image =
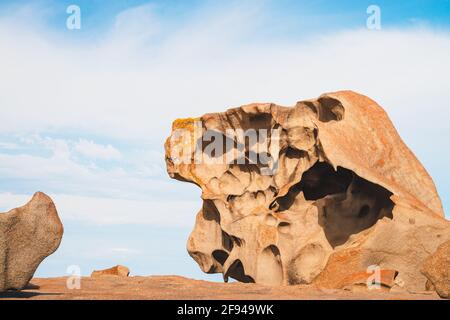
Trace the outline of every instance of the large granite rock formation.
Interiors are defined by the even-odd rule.
[[[43,193],[37,192],[25,206],[13,209],[5,213],[0,213],[0,292],[12,289],[19,290],[24,288],[29,282],[40,263],[57,249],[61,241],[63,233],[63,227],[58,215],[54,204],[50,198]]]
[[[364,271],[369,276],[379,270],[391,270],[396,286],[411,291],[424,291],[427,278],[420,272],[424,260],[442,243],[450,239],[450,223],[445,219],[443,209],[433,181],[424,168],[401,139],[383,109],[371,99],[351,91],[324,94],[317,99],[299,102],[293,107],[284,107],[269,103],[247,105],[220,113],[207,114],[202,117],[176,120],[173,124],[172,133],[165,145],[167,170],[172,178],[193,183],[201,188],[203,203],[187,245],[188,251],[205,273],[223,273],[225,281],[230,277],[243,282],[254,282],[271,285],[288,284],[315,284],[322,287],[335,288],[351,285],[342,280],[356,278]]]

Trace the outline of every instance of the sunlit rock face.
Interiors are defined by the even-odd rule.
[[[0,212],[0,292],[11,290],[20,290],[26,287],[33,276],[40,263],[48,256],[55,252],[59,246],[61,242],[63,234],[63,226],[59,218],[55,205],[49,196],[41,192],[36,192],[28,203],[21,207],[13,209],[4,213]]]
[[[324,287],[341,288],[348,284],[343,281],[370,268],[395,270],[396,284],[409,290],[425,290],[426,279],[420,272],[421,265],[427,256],[436,250],[438,245],[450,239],[450,226],[444,215],[442,206],[433,181],[413,154],[402,141],[383,109],[368,97],[349,91],[322,94],[318,99],[298,102],[294,107],[284,107],[270,103],[246,105],[219,113],[206,114],[202,117],[176,120],[165,146],[168,173],[172,178],[196,184],[202,191],[203,205],[197,215],[195,226],[188,240],[187,250],[205,273],[222,273],[226,282],[230,277],[243,282],[253,282],[270,285],[307,284],[313,283]]]

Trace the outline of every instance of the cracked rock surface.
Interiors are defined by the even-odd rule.
[[[253,282],[269,285],[315,284],[325,288],[343,288],[342,279],[350,279],[374,266],[384,270],[393,270],[395,286],[407,291],[424,291],[427,279],[420,271],[424,260],[442,244],[450,239],[450,223],[445,218],[441,202],[432,179],[418,160],[403,142],[383,109],[371,99],[351,91],[324,94],[317,99],[298,102],[294,107],[284,107],[272,103],[250,104],[218,113],[207,114],[199,118],[179,119],[173,123],[172,133],[165,145],[167,171],[172,178],[193,183],[201,188],[203,204],[197,215],[195,226],[188,240],[187,250],[205,273],[222,273],[226,282],[230,277],[242,282]],[[209,148],[210,132],[225,145],[222,151],[214,151],[211,155],[217,162],[178,161],[180,157],[193,160],[196,156],[193,144],[204,151]],[[249,140],[241,140],[228,133],[235,131],[264,129],[269,132],[264,141],[268,147],[262,152]],[[248,159],[255,154],[271,159],[265,162],[238,161],[243,157]],[[189,138],[178,136],[180,129],[189,132]]]
[[[53,202],[45,193],[37,192],[27,204],[21,207],[13,209],[5,213],[0,213],[0,292],[12,289],[17,290],[23,289],[29,282],[40,263],[48,256],[57,250],[61,241],[63,233],[63,227]]]

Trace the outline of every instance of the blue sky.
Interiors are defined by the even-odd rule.
[[[129,266],[133,274],[177,274],[200,279],[221,280],[220,276],[204,275],[185,251],[186,241],[201,203],[199,190],[190,185],[170,180],[165,172],[163,146],[174,118],[194,116],[256,101],[270,101],[290,106],[299,100],[312,98],[329,91],[352,89],[372,97],[386,109],[402,137],[432,175],[446,209],[450,207],[448,129],[450,92],[448,83],[450,47],[450,1],[147,1],[85,1],[0,1],[0,104],[2,119],[0,130],[0,210],[5,211],[25,203],[36,190],[44,191],[54,198],[65,226],[63,242],[57,253],[46,259],[37,272],[38,276],[65,275],[68,265],[79,265],[83,274],[120,263]],[[76,3],[81,9],[81,30],[66,29],[66,7]],[[367,7],[373,3],[381,8],[381,30],[366,29]]]
[[[259,31],[262,35],[283,36],[297,36],[332,30],[350,28],[358,28],[365,24],[367,16],[365,12],[368,6],[374,4],[382,8],[383,26],[388,27],[410,27],[420,24],[444,29],[448,29],[450,25],[450,0],[379,1],[351,0],[341,1],[319,0],[300,1],[296,0],[228,1],[173,0],[169,1],[161,0],[152,1],[144,0],[111,0],[106,2],[101,0],[87,0],[77,1],[63,0],[59,1],[43,0],[30,1],[26,0],[0,1],[1,10],[5,13],[10,13],[31,5],[39,15],[34,17],[48,27],[58,32],[71,32],[64,27],[67,16],[65,9],[72,4],[82,7],[83,27],[79,32],[70,34],[72,38],[82,37],[91,38],[101,36],[114,25],[117,15],[128,9],[146,5],[150,5],[168,30],[188,22],[203,12],[218,10],[230,10],[231,6],[236,5],[264,7],[270,17],[268,23],[261,27]]]

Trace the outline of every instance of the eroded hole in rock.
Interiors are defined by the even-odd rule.
[[[234,245],[241,246],[243,245],[243,239],[241,239],[235,236],[229,234],[222,230],[222,244],[223,248],[229,252],[233,250]]]
[[[262,251],[258,258],[257,267],[257,277],[258,283],[269,285],[281,285],[283,280],[283,271],[279,249],[274,245],[270,245]]]
[[[367,205],[363,205],[360,210],[358,214],[358,218],[363,218],[367,216],[370,212],[370,207]]]
[[[278,200],[274,200],[269,206],[269,209],[275,211],[279,211],[280,206],[278,202]]]
[[[336,172],[332,166],[325,162],[316,162],[316,164],[304,173],[301,179],[301,190],[304,192],[305,200],[318,200],[328,195],[342,193],[346,191],[353,178],[353,173],[349,170],[338,167]]]
[[[287,222],[280,222],[278,225],[278,231],[281,233],[285,234],[289,233],[291,228],[291,224]]]
[[[222,229],[222,245],[226,250],[230,252],[233,248],[233,246],[234,246],[232,237],[224,231]]]
[[[202,156],[206,159],[217,161],[220,163],[224,161],[231,165],[253,165],[259,167],[273,157],[268,150],[264,150],[262,146],[267,145],[271,138],[271,125],[259,128],[258,127],[236,132],[225,133],[207,128],[201,138],[197,139],[196,144],[196,148],[201,151]],[[266,130],[261,132],[261,129]]]
[[[290,188],[289,192],[276,200],[279,206],[278,211],[290,210],[297,196],[302,191],[306,200],[313,201],[319,210],[319,223],[324,229],[327,239],[332,247],[344,244],[352,234],[358,233],[373,226],[378,220],[384,217],[392,218],[393,203],[390,199],[392,193],[383,187],[362,178],[350,170],[340,167],[335,171],[332,166],[325,162],[317,162],[310,169],[303,173],[301,181]]]
[[[323,122],[335,121],[339,121],[343,119],[345,110],[340,101],[336,99],[329,97],[323,97],[318,99],[319,105],[319,111],[318,109],[319,116],[319,120]]]
[[[253,283],[255,282],[253,278],[245,274],[244,266],[243,266],[242,262],[238,259],[233,262],[228,269],[224,277],[225,279],[229,277],[230,277],[238,281],[246,283]]]
[[[294,203],[296,198],[300,192],[303,192],[306,200],[317,200],[331,194],[337,194],[345,192],[353,178],[353,173],[349,170],[344,169],[339,166],[336,172],[332,166],[324,162],[317,162],[312,167],[303,174],[300,182],[292,186],[289,191],[285,196],[275,199],[279,206],[277,211],[284,211],[289,209]]]
[[[308,155],[308,154],[306,151],[300,150],[290,147],[288,147],[285,154],[287,158],[292,159],[299,159]]]
[[[224,264],[227,259],[229,255],[228,253],[222,250],[214,250],[212,253],[213,258],[222,265]]]
[[[240,247],[244,244],[244,239],[241,239],[235,236],[230,235],[232,236],[231,237],[232,239],[234,244]]]
[[[262,129],[266,129],[271,128],[273,120],[272,115],[268,113],[261,113],[263,114],[258,114],[252,115],[254,114],[249,114],[248,119],[248,125],[244,124],[243,128],[250,129],[257,129],[255,130]]]
[[[278,194],[278,190],[273,186],[269,186],[269,190],[273,193],[274,196],[277,196]]]
[[[315,203],[319,210],[319,224],[324,228],[325,234],[330,244],[335,247],[346,243],[350,236],[372,227],[378,220],[385,217],[393,219],[392,211],[394,204],[390,199],[392,193],[384,188],[378,185],[364,179],[354,174],[354,177],[345,194],[331,195],[325,198],[319,200]]]
[[[273,201],[269,207],[270,210],[275,210],[276,212],[288,210],[293,204],[297,196],[302,190],[301,184],[299,183],[294,185],[293,185],[285,196],[278,198],[274,201]]]
[[[212,200],[204,200],[203,203],[203,207],[202,209],[203,213],[203,217],[208,221],[214,221],[220,224],[220,214],[216,206]]]
[[[202,137],[197,140],[196,145],[197,143],[197,148],[201,148],[203,154],[208,156],[212,158],[220,158],[226,153],[235,148],[235,141],[231,138],[221,132],[209,129]]]

